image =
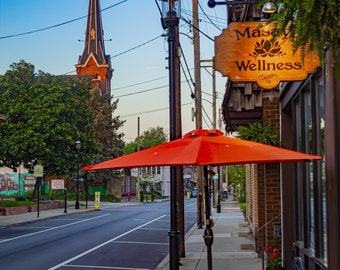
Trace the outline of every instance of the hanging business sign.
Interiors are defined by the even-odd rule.
[[[273,39],[275,28],[273,23],[245,22],[238,22],[229,24],[228,28],[223,30],[222,34],[215,38],[215,67],[223,76],[227,76],[234,82],[256,82],[262,89],[272,89],[278,86],[281,81],[297,81],[306,79],[309,73],[313,73],[320,64],[319,57],[314,53],[309,53],[302,57],[302,53],[307,51],[301,49],[294,53],[291,41],[283,36]]]

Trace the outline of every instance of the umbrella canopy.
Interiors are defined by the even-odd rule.
[[[229,165],[236,164],[261,163],[300,162],[314,160],[320,160],[321,156],[311,155],[282,148],[240,139],[224,136],[222,132],[216,129],[212,130],[198,129],[185,134],[183,138],[164,143],[144,150],[92,165],[84,167],[83,170],[94,170],[124,168],[131,168],[155,166],[172,166],[195,165]]]

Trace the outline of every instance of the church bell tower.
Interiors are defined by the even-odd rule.
[[[86,75],[93,76],[92,81],[92,88],[98,90],[102,94],[106,93],[111,91],[111,80],[113,71],[111,65],[111,61],[110,56],[105,54],[104,38],[104,34],[102,24],[100,5],[100,0],[89,0],[88,14],[85,41],[85,45],[83,53],[81,56],[79,56],[78,62],[75,66],[77,75]]]

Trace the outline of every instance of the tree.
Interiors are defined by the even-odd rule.
[[[95,132],[97,141],[99,144],[99,150],[94,161],[101,161],[114,158],[122,155],[125,144],[123,140],[124,133],[117,132],[121,128],[125,121],[120,120],[120,116],[113,117],[113,113],[117,108],[118,100],[112,102],[112,98],[109,92],[101,95],[99,91],[92,91],[91,99],[90,104],[91,109],[95,112],[94,123]]]
[[[124,153],[124,148],[125,144],[123,140],[124,134],[118,131],[125,121],[120,120],[120,116],[113,117],[114,112],[116,109],[118,104],[118,100],[112,102],[112,98],[109,93],[101,95],[99,91],[92,91],[90,106],[95,113],[94,122],[95,135],[99,148],[91,163],[96,163],[114,158],[120,156]],[[106,183],[115,175],[111,170],[102,170],[90,172],[88,174],[87,180],[91,180],[102,181]]]
[[[142,149],[158,145],[167,141],[167,136],[165,133],[163,128],[158,126],[158,127],[148,129],[148,130],[144,131],[142,135],[138,137],[132,142],[127,144],[124,149],[124,153],[127,154],[137,151],[139,145],[140,150],[141,149]]]
[[[27,169],[32,170],[34,165],[38,163],[44,167],[44,173],[58,175],[69,175],[71,178],[75,171],[76,165],[75,141],[80,139],[82,143],[79,157],[81,165],[89,164],[100,154],[106,157],[112,157],[120,153],[119,148],[123,149],[122,135],[116,131],[123,124],[119,119],[110,117],[113,123],[102,120],[95,121],[95,117],[102,119],[100,114],[104,112],[111,115],[118,102],[106,106],[100,103],[101,98],[91,94],[90,81],[85,80],[81,81],[70,76],[54,76],[40,71],[36,74],[34,70],[34,66],[24,61],[12,64],[4,76],[0,76],[0,111],[7,116],[6,121],[0,121],[0,165],[9,167],[15,170],[22,163]],[[96,135],[96,131],[104,126],[110,135],[105,145]],[[94,104],[97,111],[90,107]]]
[[[234,191],[238,194],[238,198],[240,202],[244,202],[245,201],[246,189],[246,176],[245,169],[244,165],[230,165],[232,166],[228,166],[228,171],[227,169],[228,177],[228,183],[233,187]]]

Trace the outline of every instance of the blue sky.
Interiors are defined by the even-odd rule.
[[[163,31],[160,21],[160,16],[155,0],[101,0],[101,8],[106,10],[102,12],[103,26],[104,30],[106,54],[111,55],[112,66],[114,70],[111,91],[114,97],[119,99],[118,108],[114,113],[127,121],[121,131],[125,133],[125,141],[132,141],[137,135],[137,119],[139,115],[141,132],[151,127],[162,126],[168,133],[169,125],[168,107],[169,107],[167,58],[168,52],[168,42],[162,35]],[[24,60],[34,65],[36,70],[41,70],[55,75],[75,73],[75,65],[83,51],[84,45],[83,41],[86,29],[86,17],[88,10],[88,0],[0,0],[0,74],[4,74],[11,64]],[[199,0],[200,31],[212,38],[221,34],[222,29],[226,27],[226,6],[220,6],[210,9],[207,5],[207,0]],[[184,74],[181,75],[182,87],[182,127],[183,134],[195,128],[195,124],[191,118],[191,110],[194,106],[194,100],[190,98],[190,88],[194,91],[187,71],[188,83]],[[212,91],[211,68],[206,70],[202,68],[203,128],[211,128],[212,113],[211,108]],[[193,46],[192,42],[186,35],[192,36],[192,30],[185,20],[180,20],[180,42],[193,79],[194,79]],[[201,34],[201,59],[211,59],[214,54],[214,42]],[[217,102],[217,109],[221,104],[226,80],[217,71],[216,76],[218,97]],[[192,21],[192,0],[182,0],[182,17],[189,21]],[[50,28],[45,30],[29,34],[20,34],[45,28]],[[62,24],[56,28],[50,26]],[[183,56],[182,62],[185,68]]]

